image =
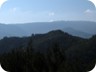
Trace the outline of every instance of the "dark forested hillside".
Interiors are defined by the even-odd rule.
[[[60,48],[68,49],[68,48],[78,44],[81,42],[79,41],[85,41],[86,39],[81,38],[69,35],[69,34],[64,32],[60,30],[54,30],[47,33],[43,34],[32,34],[32,36],[31,36],[33,40],[33,46],[35,50],[38,50],[42,52],[43,51],[44,53],[44,51],[48,49],[46,48],[52,47],[53,43],[56,43],[54,42],[59,43],[57,44],[61,47]],[[30,39],[30,37],[21,37],[23,38],[17,37],[4,37],[4,38],[0,40],[0,53],[12,50],[13,48],[17,48],[21,46],[26,47],[26,45]]]
[[[33,34],[29,37],[21,37],[23,38],[15,37],[6,37],[0,40],[0,60],[2,67],[6,70],[8,70],[12,72],[86,72],[92,69],[94,66],[96,62],[96,37],[95,35],[89,39],[84,39],[79,37],[73,36],[67,33],[60,30],[54,30],[44,34]]]

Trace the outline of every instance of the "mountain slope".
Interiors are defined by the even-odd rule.
[[[4,63],[5,65],[5,69],[10,67],[11,64],[11,68],[14,70],[13,68],[18,69],[18,66],[20,66],[19,70],[21,68],[23,68],[25,71],[25,65],[27,68],[26,63],[28,66],[28,71],[30,67],[31,70],[32,68],[32,67],[36,65],[37,70],[42,68],[43,67],[45,71],[45,66],[48,67],[48,68],[46,68],[46,72],[48,71],[48,69],[53,68],[54,72],[58,71],[56,69],[57,67],[60,71],[65,72],[63,71],[70,72],[85,72],[92,69],[94,64],[96,63],[96,35],[88,39],[84,39],[79,37],[73,36],[67,33],[60,30],[54,30],[44,34],[32,34],[32,36],[28,37],[21,37],[23,38],[17,37],[6,37],[1,40],[0,41],[0,53],[5,53],[1,58],[0,61]],[[6,53],[4,52],[9,52],[8,54]],[[50,62],[50,66],[49,64]],[[14,64],[14,68],[13,66]],[[24,65],[24,69],[23,67]],[[31,64],[33,65],[30,65]],[[43,66],[42,65],[43,63]]]
[[[63,31],[68,33],[74,36],[76,36],[84,38],[91,38],[92,36],[92,35],[78,30],[71,28],[66,28],[62,29]]]
[[[61,47],[59,48],[64,48],[62,49],[66,50],[71,47],[75,47],[73,46],[78,45],[82,42],[84,42],[88,39],[79,38],[79,37],[72,36],[67,33],[64,32],[60,30],[56,30],[49,32],[45,34],[36,34],[34,35],[33,33],[32,37],[33,41],[33,45],[34,49],[39,51],[44,52],[50,47],[52,47],[53,42],[54,43],[59,43],[57,44]],[[21,38],[17,37],[8,37],[10,38],[6,37],[0,40],[0,52],[4,52],[9,51],[16,48],[23,46],[26,47],[26,44],[27,46],[29,39],[30,41],[30,37],[25,37]]]
[[[87,37],[86,35],[88,35],[88,38],[91,34],[91,36],[95,34],[96,34],[96,23],[95,22],[81,21],[56,21],[54,22],[43,22],[31,23],[17,24],[6,24],[8,25],[4,24],[0,24],[0,39],[6,36],[10,37],[15,36],[21,36],[19,37],[25,36],[29,36],[34,33],[34,34],[41,33],[39,34],[44,33],[45,33],[52,30],[61,29],[61,30],[63,29],[70,28],[78,30],[76,31],[81,31],[79,32],[78,32],[77,32],[73,30],[72,32],[73,33],[69,32],[70,34],[74,34],[76,32],[80,37],[84,37],[85,39],[85,35]],[[82,32],[84,33],[81,33],[80,32]],[[79,35],[78,33],[79,33],[80,33]]]

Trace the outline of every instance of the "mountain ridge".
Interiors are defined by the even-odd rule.
[[[71,28],[78,31],[77,32],[77,33],[82,32],[83,32],[83,35],[86,34],[84,35],[90,37],[95,34],[96,34],[96,23],[95,22],[85,21],[57,21],[53,22],[42,22],[30,23],[26,23],[22,24],[24,23],[20,24],[3,24],[5,25],[1,24],[0,25],[0,31],[1,35],[0,33],[0,39],[6,36],[8,37],[17,36],[21,37],[26,36],[30,36],[32,34],[36,34],[40,33],[41,34],[54,30],[58,29],[63,30],[67,28]],[[82,35],[79,37],[83,37]],[[69,33],[72,34],[74,33]],[[68,32],[67,30],[66,32]],[[75,33],[74,35],[76,35]]]
[[[53,43],[57,42],[60,46],[62,48],[66,49],[70,47],[75,45],[76,43],[78,45],[80,42],[88,40],[86,39],[75,36],[73,36],[67,33],[60,30],[54,30],[47,33],[43,34],[32,34],[31,36],[33,40],[33,45],[34,49],[42,52],[46,51],[47,48],[52,46]],[[4,37],[4,38],[0,40],[0,49],[1,53],[4,52],[6,52],[6,50],[9,51],[15,48],[21,47],[22,46],[26,47],[28,42],[29,40],[30,42],[30,36],[26,37]]]

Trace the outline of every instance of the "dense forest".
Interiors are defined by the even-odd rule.
[[[0,61],[1,65],[6,71],[13,72],[87,72],[93,69],[95,65],[96,59],[96,37],[95,35],[92,37],[88,39],[81,38],[79,37],[73,36],[67,33],[60,30],[56,30],[49,32],[45,34],[32,34],[32,36],[28,37],[24,37],[20,38],[16,37],[6,37],[0,40]]]

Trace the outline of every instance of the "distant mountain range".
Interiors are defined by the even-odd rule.
[[[74,36],[76,36],[84,38],[88,38],[92,37],[92,34],[87,33],[82,31],[71,28],[64,28],[63,31],[68,33]]]
[[[74,35],[72,36],[77,36],[85,38],[89,38],[93,35],[96,34],[96,23],[95,22],[83,21],[55,21],[53,22],[44,22],[30,23],[15,24],[0,24],[0,39],[7,36],[8,37],[16,36],[14,37],[19,36],[19,37],[26,36],[30,36],[32,34],[42,34],[52,30],[56,30],[59,29],[65,32],[69,32],[67,33]]]

